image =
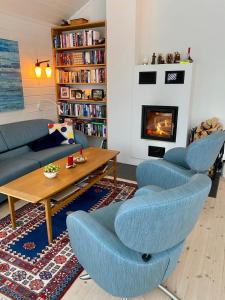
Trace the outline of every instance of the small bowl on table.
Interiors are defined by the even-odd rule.
[[[53,173],[48,172],[44,172],[44,176],[50,179],[55,178],[56,177],[58,172],[51,172]]]
[[[58,172],[60,169],[60,167],[51,163],[51,164],[48,165],[44,167],[44,176],[48,178],[49,179],[55,178],[57,176]]]
[[[87,157],[81,156],[76,157],[74,159],[75,163],[80,164],[85,163],[87,161]]]

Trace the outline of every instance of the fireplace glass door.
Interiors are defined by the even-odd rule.
[[[158,140],[175,142],[176,140],[177,119],[178,113],[178,107],[168,106],[142,106],[142,128],[141,137],[144,139],[151,139]]]

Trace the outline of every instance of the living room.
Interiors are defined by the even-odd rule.
[[[222,0],[181,3],[177,0],[69,0],[61,1],[45,0],[9,0],[1,3],[0,12],[0,80],[1,84],[0,101],[0,225],[0,299],[85,299],[121,299],[164,300],[168,299],[199,300],[224,299],[224,253],[225,247],[224,224],[224,205],[225,182],[223,178],[225,109],[223,84],[225,77],[223,57],[225,45],[222,39],[225,5]]]

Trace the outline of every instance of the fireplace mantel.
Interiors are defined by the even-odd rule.
[[[185,147],[187,144],[188,133],[190,128],[190,117],[191,95],[192,71],[193,64],[182,65],[180,64],[165,64],[163,65],[143,65],[135,67],[134,85],[132,134],[131,140],[132,150],[132,156],[136,164],[142,160],[149,159],[148,152],[148,146],[164,147],[166,151],[175,147]],[[143,138],[142,125],[142,114],[143,106],[177,107],[178,109],[176,139],[163,140],[161,139],[149,139]],[[170,80],[175,78],[174,83]],[[149,79],[149,85],[148,82],[148,77]],[[142,84],[138,82],[143,82]]]

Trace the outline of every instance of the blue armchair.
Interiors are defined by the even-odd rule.
[[[212,134],[207,137],[203,138],[192,143],[186,148],[177,147],[167,151],[163,159],[149,160],[145,161],[138,166],[136,174],[139,188],[148,185],[156,185],[165,188],[175,187],[186,183],[190,177],[197,173],[207,173],[208,169],[213,165],[225,141],[225,131],[221,131]]]
[[[211,181],[206,175],[197,174],[187,180],[184,184],[174,188],[172,183],[172,189],[167,183],[167,190],[157,186],[149,186],[139,189],[133,198],[124,202],[115,203],[91,213],[80,211],[70,214],[67,218],[67,225],[72,247],[79,261],[96,283],[109,293],[115,296],[125,298],[138,296],[158,287],[173,299],[179,299],[174,296],[161,285],[170,275],[175,268],[186,238],[193,228],[202,209],[211,186]],[[82,279],[88,279],[85,275]]]

